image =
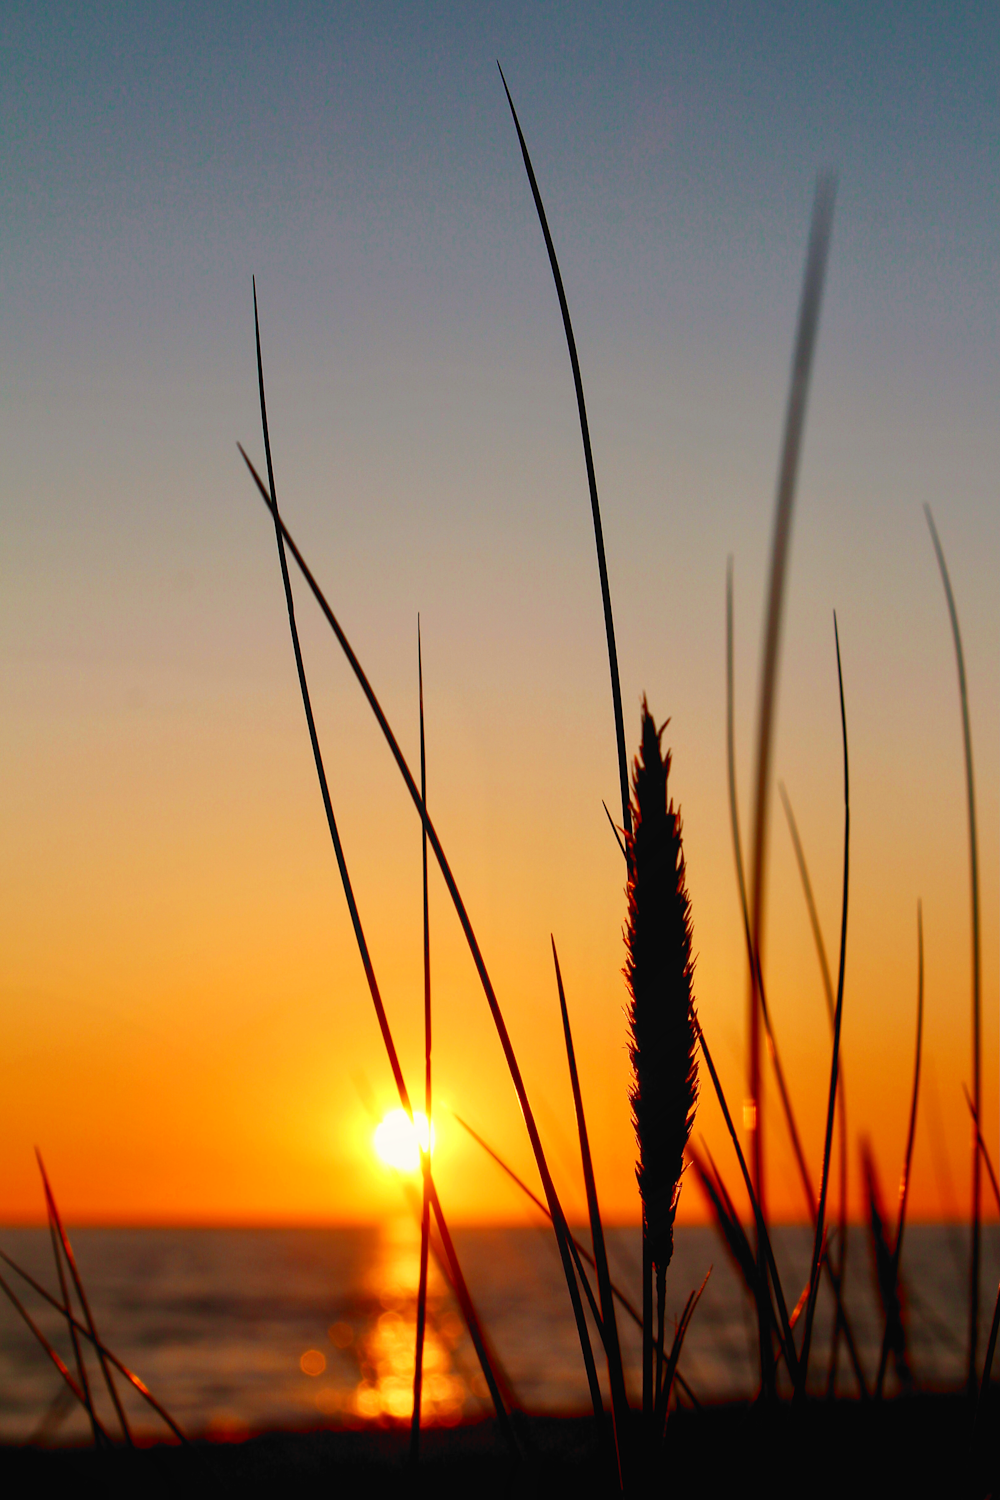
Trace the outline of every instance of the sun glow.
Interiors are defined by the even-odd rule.
[[[420,1169],[420,1152],[429,1148],[432,1155],[435,1145],[436,1133],[432,1122],[428,1134],[428,1120],[422,1112],[414,1112],[413,1122],[401,1107],[389,1112],[375,1129],[373,1140],[375,1152],[381,1161],[401,1172],[414,1172]]]

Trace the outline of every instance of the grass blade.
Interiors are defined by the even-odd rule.
[[[620,1487],[624,1489],[627,1460],[624,1450],[628,1431],[628,1407],[611,1283],[585,1116],[564,989],[554,937],[551,941],[567,1056],[577,1121],[601,1308],[602,1339],[606,1350],[614,1427],[614,1437]]]
[[[906,1393],[912,1390],[912,1376],[907,1360],[900,1280],[892,1251],[888,1245],[885,1226],[886,1217],[875,1163],[868,1140],[863,1140],[861,1149],[868,1208],[869,1230],[875,1264],[877,1283],[885,1321],[883,1344],[884,1357],[891,1350],[901,1386]],[[876,1384],[876,1399],[881,1397],[885,1371],[880,1364],[879,1378]]]
[[[844,842],[842,908],[837,992],[835,1009],[830,1081],[820,1194],[816,1220],[813,1257],[810,1275],[810,1292],[806,1312],[803,1340],[799,1358],[799,1379],[796,1388],[796,1399],[804,1399],[813,1322],[819,1282],[819,1273],[824,1236],[826,1202],[828,1189],[837,1088],[846,958],[849,883],[850,811],[848,742],[839,641],[836,616],[834,612],[834,625],[843,748],[844,788]]]
[[[977,1119],[981,1118],[981,1092],[982,1072],[981,1049],[981,955],[978,845],[970,719],[965,664],[957,611],[945,558],[930,508],[925,504],[924,509],[944,588],[955,649],[962,715],[969,835],[972,961],[973,1099]],[[969,1320],[968,1381],[970,1393],[976,1390],[981,1246],[981,1174],[979,1147],[974,1143],[972,1169],[971,1246],[969,1280]]]
[[[67,1310],[67,1325],[71,1341],[81,1397],[91,1423],[92,1433],[95,1445],[99,1446],[102,1439],[106,1434],[97,1419],[85,1360],[72,1317],[72,1304],[68,1287],[64,1262],[65,1251],[61,1226],[40,1153],[36,1146],[35,1152],[41,1175],[45,1194],[49,1229],[52,1248],[62,1300]]]
[[[983,1413],[985,1405],[985,1394],[988,1389],[997,1340],[1000,1332],[1000,1285],[998,1290],[987,1347],[982,1378],[979,1388],[973,1434],[975,1440],[981,1427]]]
[[[924,1002],[924,955],[921,904],[918,900],[917,916],[918,934],[918,988],[916,1040],[914,1074],[907,1138],[900,1184],[898,1216],[891,1268],[891,1277],[894,1288],[898,1280],[915,1136],[921,1064]],[[876,1385],[876,1398],[881,1397],[889,1350],[889,1326],[887,1321],[883,1339]]]
[[[671,1348],[665,1366],[662,1386],[658,1394],[656,1423],[658,1432],[662,1439],[667,1419],[670,1397],[674,1382],[677,1367],[686,1334],[694,1313],[712,1273],[711,1266],[698,1289],[691,1292],[677,1326]]]
[[[755,790],[749,888],[752,950],[759,955],[763,928],[770,773],[782,616],[796,483],[832,224],[835,189],[833,178],[824,176],[818,180],[814,202],[783,437],[772,542],[769,588],[759,694]],[[756,965],[751,965],[749,1091],[752,1126],[753,1181],[763,1215],[766,1219],[766,1200],[763,1167],[763,1122],[760,1065],[760,1009]]]
[[[580,366],[563,282],[542,201],[526,144],[500,62],[498,67],[517,135],[549,259],[561,312],[576,393],[594,528],[606,629],[617,743],[623,827],[627,835],[631,830],[631,818],[627,759],[619,671],[610,592],[597,487]]]
[[[245,450],[238,444],[239,450],[285,544],[293,556],[344,653],[371,708],[419,815],[426,820],[427,836],[458,917],[481,982],[516,1093],[548,1204],[586,1363],[589,1337],[573,1268],[568,1225],[549,1170],[539,1134],[510,1037],[475,932],[434,824],[427,812],[408,765],[377,698],[347,638]],[[354,926],[360,948],[364,942],[359,920]],[[370,989],[375,980],[369,964],[366,968]],[[341,874],[347,891],[346,865],[341,864]],[[354,919],[353,893],[347,897]],[[406,1093],[399,1074],[396,1085]],[[328,806],[328,822],[332,817],[332,808]],[[321,788],[325,786],[325,775],[321,775]],[[335,848],[339,848],[339,835],[335,837]]]
[[[716,1171],[712,1174],[695,1147],[689,1143],[688,1155],[698,1180],[708,1201],[723,1240],[752,1300],[756,1304],[758,1296],[756,1257],[727,1192]]]
[[[774,1325],[793,1384],[798,1380],[798,1360],[791,1332],[787,1309],[767,1226],[763,1218],[746,1161],[721,1083],[700,1022],[696,1017],[695,1024],[699,1041],[737,1158],[754,1215],[759,1245],[763,1245],[764,1273],[769,1272],[778,1310],[779,1321]],[[768,1332],[768,1349],[770,1344]]]
[[[835,1384],[839,1337],[843,1324],[840,1294],[846,1272],[848,1204],[848,1170],[849,1160],[846,1106],[846,1082],[842,1059],[838,1076],[838,1122],[839,1156],[838,1232],[839,1254],[837,1265],[831,1272],[836,1289],[837,1306],[831,1348],[828,1394],[833,1394]],[[835,1000],[828,960],[804,851],[790,800],[783,782],[779,781],[778,786],[793,845],[820,967],[831,1030],[834,1024]],[[856,1371],[863,1389],[864,1382],[858,1365]]]
[[[86,1294],[79,1274],[70,1242],[64,1228],[40,1152],[36,1149],[36,1156],[42,1178],[51,1223],[58,1234],[64,1256],[68,1265],[85,1320],[90,1332],[109,1394],[124,1435],[129,1446],[135,1446],[124,1409],[120,1400],[110,1368],[100,1348],[96,1329]],[[70,1301],[63,1286],[65,1306],[70,1309]],[[73,1339],[75,1350],[77,1346],[75,1333]]]
[[[424,983],[425,1093],[425,1116],[428,1134],[427,1149],[421,1151],[423,1186],[421,1220],[421,1239],[416,1328],[413,1411],[412,1417],[410,1459],[415,1463],[419,1456],[424,1341],[425,1337],[430,1219],[430,1156],[432,1120],[432,1041],[427,840],[426,825],[426,758],[421,635],[418,615],[418,683],[421,781],[421,800],[425,811],[422,820],[423,977]]]
[[[402,1105],[412,1122],[413,1111],[364,934],[334,814],[316,728],[300,646],[284,543],[284,535],[277,504],[268,431],[256,295],[254,284],[255,329],[262,424],[270,492],[270,499],[297,672],[323,803],[356,939],[384,1043]],[[461,1306],[495,1406],[500,1426],[514,1451],[519,1452],[519,1446],[502,1399],[474,1310],[432,1181],[431,1186],[432,1206],[455,1280]],[[259,488],[264,488],[254,470]],[[422,811],[425,805],[420,797],[419,805]]]

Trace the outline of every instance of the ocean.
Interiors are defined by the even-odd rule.
[[[408,1420],[411,1408],[418,1232],[409,1220],[369,1229],[79,1229],[70,1234],[98,1330],[104,1342],[142,1379],[186,1431],[234,1439],[258,1430]],[[544,1228],[456,1229],[457,1251],[477,1308],[521,1405],[530,1412],[570,1412],[588,1408],[588,1392],[576,1329],[552,1233]],[[754,1394],[757,1362],[754,1314],[723,1245],[712,1228],[681,1227],[668,1277],[670,1332],[690,1292],[711,1272],[684,1346],[679,1369],[697,1400],[724,1400]],[[966,1337],[967,1230],[953,1226],[911,1225],[906,1230],[902,1263],[910,1365],[918,1387],[955,1388],[963,1381]],[[5,1297],[0,1306],[0,1440],[67,1442],[88,1437],[86,1416],[64,1393],[60,1375]],[[453,1424],[486,1413],[491,1405],[471,1344],[444,1278],[431,1266],[423,1414],[428,1423]],[[863,1368],[871,1379],[878,1362],[881,1328],[866,1232],[855,1227],[849,1234],[846,1302]],[[37,1229],[0,1229],[0,1248],[57,1294],[48,1232]],[[790,1308],[797,1301],[808,1267],[812,1235],[802,1227],[775,1230],[776,1253]],[[613,1279],[640,1306],[640,1238],[636,1229],[613,1229],[607,1234]],[[5,1267],[4,1276],[71,1369],[74,1362],[64,1322]],[[983,1231],[982,1349],[1000,1276],[1000,1229],[993,1223]],[[819,1303],[811,1371],[817,1392],[828,1386],[833,1308],[825,1287]],[[618,1310],[630,1397],[637,1398],[641,1382],[639,1330]],[[166,1429],[131,1390],[125,1403],[138,1431],[150,1438]],[[836,1380],[839,1394],[858,1394],[841,1340]],[[111,1409],[102,1390],[99,1410]]]

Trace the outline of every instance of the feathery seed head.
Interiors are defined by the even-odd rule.
[[[641,747],[633,768],[633,830],[628,841],[628,922],[625,935],[627,954],[624,972],[630,995],[628,1014],[633,1080],[630,1099],[639,1155],[636,1172],[643,1208],[644,1224],[657,1271],[665,1270],[673,1250],[673,1229],[683,1167],[683,1155],[692,1128],[698,1093],[692,974],[690,903],[686,887],[680,816],[666,794],[671,757],[661,749],[661,736],[643,698]]]

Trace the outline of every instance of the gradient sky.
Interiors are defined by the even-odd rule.
[[[951,570],[967,654],[981,841],[986,1128],[997,1141],[1000,760],[997,260],[999,23],[994,5],[5,5],[0,23],[0,332],[4,474],[0,851],[0,1219],[42,1212],[31,1147],[41,1146],[68,1215],[101,1220],[369,1220],[400,1208],[399,1187],[370,1154],[371,1118],[396,1103],[323,820],[294,671],[272,533],[234,447],[260,455],[250,277],[257,276],[277,486],[286,515],[416,763],[416,611],[423,619],[430,805],[478,931],[571,1212],[583,1210],[548,939],[560,946],[606,1213],[636,1219],[621,976],[624,872],[600,804],[618,798],[614,737],[594,544],[572,387],[555,294],[495,62],[502,60],[533,156],[570,299],[589,404],[631,746],[643,691],[669,728],[693,901],[698,1007],[735,1108],[743,1100],[746,978],[725,795],[724,585],[727,555],[735,563],[739,790],[747,821],[762,617],[779,441],[816,170],[837,170],[839,195],[792,544],[775,763],[796,808],[830,949],[838,936],[842,799],[832,609],[838,609],[851,743],[853,845],[843,1052],[852,1134],[870,1133],[891,1196],[905,1136],[916,992],[916,899],[924,900],[927,973],[926,1069],[911,1203],[919,1216],[960,1211],[967,1200],[970,946],[961,727],[951,634],[921,506],[932,504]],[[373,955],[413,1089],[421,1060],[419,825],[355,684],[301,589],[303,640],[334,799]],[[437,1093],[531,1175],[529,1149],[481,992],[438,880],[431,889]],[[765,963],[775,1021],[813,1170],[818,1174],[830,1042],[818,969],[780,805],[775,797]],[[522,1219],[522,1203],[442,1112],[437,1176],[455,1218]],[[775,1213],[802,1214],[784,1131],[772,1112],[770,1179]],[[734,1179],[716,1105],[705,1092],[697,1126]],[[681,1214],[704,1212],[690,1183]]]

